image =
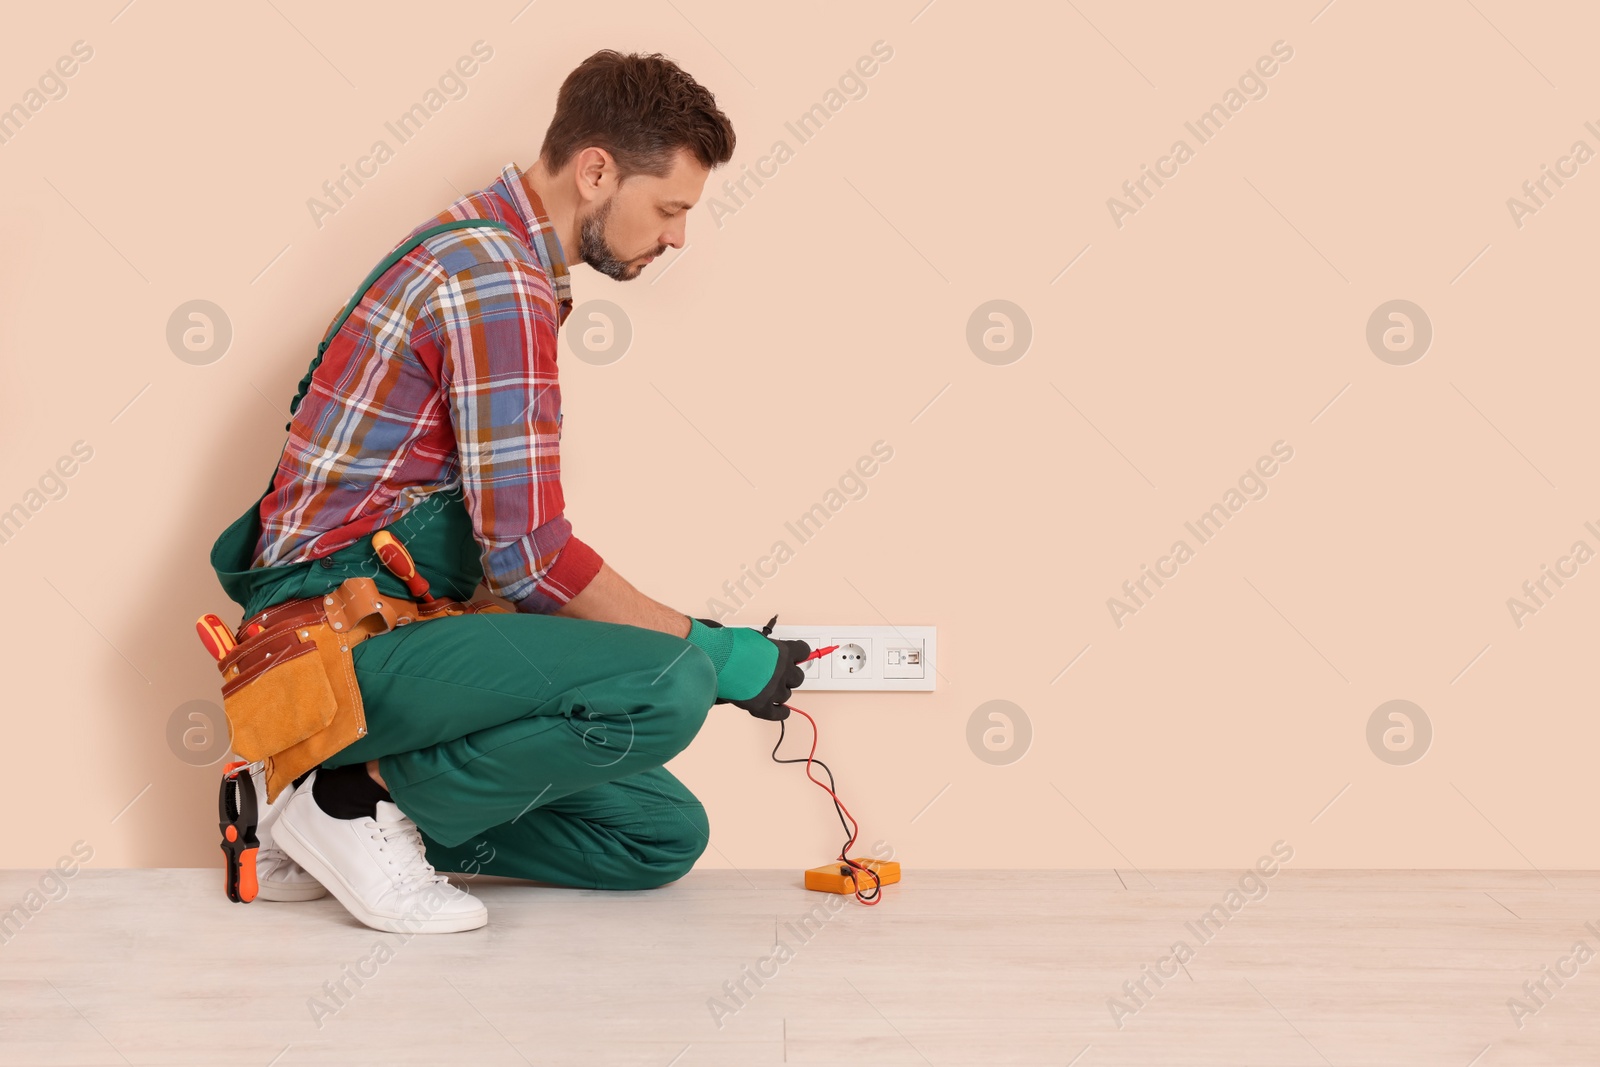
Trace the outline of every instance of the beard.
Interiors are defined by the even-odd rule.
[[[631,280],[637,277],[643,269],[643,265],[634,265],[618,256],[605,237],[605,227],[614,205],[614,200],[607,200],[603,205],[589,214],[581,223],[578,252],[580,260],[600,273],[619,281]],[[665,246],[661,246],[654,254],[658,255],[665,251]]]

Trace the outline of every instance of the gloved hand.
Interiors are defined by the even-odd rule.
[[[692,618],[687,640],[706,652],[717,672],[718,688],[716,703],[732,703],[759,718],[775,721],[786,719],[790,713],[786,703],[804,678],[803,669],[796,664],[810,655],[811,650],[805,641],[771,639],[756,629],[745,627],[726,627],[713,620]]]

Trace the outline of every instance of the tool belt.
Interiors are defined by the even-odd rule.
[[[269,804],[293,780],[367,734],[367,723],[353,662],[353,648],[365,640],[403,626],[460,614],[506,612],[507,608],[489,600],[457,601],[440,597],[420,602],[383,594],[370,577],[352,577],[324,596],[287,600],[243,621],[234,647],[216,662],[221,675],[224,710],[231,729],[233,751],[244,760],[264,762]]]

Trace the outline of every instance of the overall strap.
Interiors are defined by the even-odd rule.
[[[318,347],[316,355],[298,386],[297,392],[290,405],[291,422],[285,426],[286,433],[292,423],[292,417],[307,393],[315,371],[322,361],[325,351],[370,287],[388,270],[427,239],[441,233],[469,227],[491,227],[511,232],[511,225],[499,220],[471,218],[453,221],[428,228],[414,235],[400,245],[372,270],[346,305]]]

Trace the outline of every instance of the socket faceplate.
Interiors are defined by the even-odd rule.
[[[796,693],[823,691],[934,691],[937,657],[936,626],[836,626],[832,625],[777,625],[770,636],[781,640],[804,640],[813,650],[830,645],[842,646],[831,655],[805,664],[806,680]]]

